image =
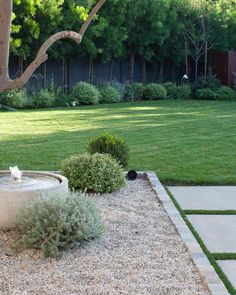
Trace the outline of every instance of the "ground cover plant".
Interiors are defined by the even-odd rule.
[[[70,193],[65,197],[55,195],[51,196],[42,196],[29,203],[25,208],[20,211],[17,218],[16,227],[20,237],[17,242],[17,247],[42,249],[44,256],[54,257],[58,257],[61,251],[71,248],[81,243],[95,238],[101,235],[103,231],[103,226],[101,218],[95,206],[89,198],[85,194],[77,193]]]
[[[0,112],[0,169],[6,169],[13,165],[17,165],[22,169],[30,169],[54,171],[61,169],[60,165],[62,160],[72,155],[85,152],[89,139],[102,132],[109,132],[115,135],[123,137],[130,148],[130,160],[127,169],[148,170],[154,170],[163,182],[167,183],[208,184],[236,184],[236,151],[235,147],[236,141],[236,102],[188,100],[162,100],[160,101],[150,101],[79,107],[70,109],[30,110],[14,112]]]

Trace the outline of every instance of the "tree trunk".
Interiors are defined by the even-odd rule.
[[[0,52],[0,80],[8,80],[9,78],[8,66],[9,64],[9,44],[11,28],[12,7],[12,0],[0,0]]]
[[[112,58],[110,62],[109,73],[109,81],[111,82],[112,81],[113,71],[114,60]]]
[[[133,83],[134,66],[135,62],[135,54],[133,53],[130,58],[129,74],[129,79],[128,77],[129,81],[129,84],[132,85]]]
[[[172,79],[174,84],[176,84],[176,66],[174,63],[172,66]]]
[[[188,76],[189,76],[189,72],[188,61],[188,44],[186,40],[185,45],[185,69],[186,73],[184,73]]]
[[[63,88],[65,95],[68,91],[68,61],[66,57],[64,57],[63,60],[62,74]]]
[[[160,65],[159,78],[159,82],[162,83],[163,82],[163,78],[164,66],[164,62],[162,61]]]
[[[195,62],[195,81],[198,77],[198,59],[196,59]]]
[[[46,88],[47,86],[47,65],[46,61],[43,65],[43,87]]]
[[[146,60],[144,56],[142,58],[142,83],[146,83]]]
[[[93,61],[93,57],[91,55],[89,58],[89,83],[92,84],[93,82],[94,67]]]
[[[204,69],[204,73],[205,81],[207,77],[208,63],[208,43],[206,40],[205,45],[205,58]]]
[[[18,68],[19,76],[21,76],[24,70],[24,61],[22,56],[19,56],[19,61]]]

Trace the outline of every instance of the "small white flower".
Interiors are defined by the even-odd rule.
[[[71,105],[74,107],[77,105],[77,101],[73,101],[72,103],[71,101]]]
[[[188,76],[185,74],[183,77],[183,79],[188,80]]]

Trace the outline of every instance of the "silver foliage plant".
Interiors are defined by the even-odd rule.
[[[27,206],[19,212],[16,223],[16,227],[20,235],[17,245],[23,248],[32,248],[41,249],[45,257],[57,257],[61,255],[61,251],[70,249],[84,241],[88,241],[100,236],[104,230],[102,220],[93,202],[87,197],[85,193],[79,193],[71,192],[66,196],[51,195],[49,196],[42,196],[27,204]]]

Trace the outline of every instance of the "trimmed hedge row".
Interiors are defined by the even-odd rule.
[[[162,84],[154,83],[145,85],[141,83],[135,83],[131,85],[124,85],[117,83],[108,83],[95,87],[97,86],[84,82],[80,82],[71,89],[70,93],[66,95],[59,89],[43,89],[36,93],[36,92],[30,94],[24,89],[13,90],[0,94],[0,103],[15,108],[46,108],[59,106],[63,106],[91,105],[101,103],[111,103],[146,100],[175,99],[192,99],[221,100],[236,101],[236,91],[227,86],[221,86],[218,80],[213,75],[206,78],[200,78],[191,85],[189,84],[177,85],[171,82],[167,82]]]

